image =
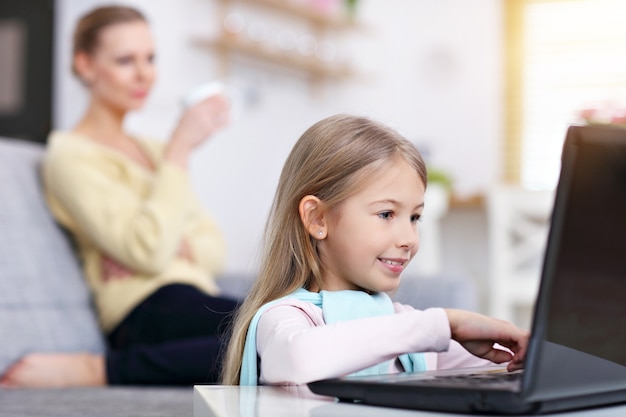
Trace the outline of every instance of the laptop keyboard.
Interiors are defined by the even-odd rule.
[[[517,371],[513,372],[484,372],[461,374],[440,375],[424,378],[425,377],[407,378],[399,379],[394,382],[398,383],[416,385],[444,386],[454,388],[465,388],[474,389],[478,387],[484,387],[488,389],[497,389],[517,391],[521,388],[522,371]]]
[[[437,379],[452,380],[472,380],[488,382],[495,382],[504,380],[508,381],[512,381],[517,380],[521,377],[522,373],[520,372],[483,372],[481,373],[473,373],[458,375],[446,375],[438,376]]]
[[[471,383],[488,384],[495,385],[505,383],[519,383],[521,380],[522,372],[489,372],[487,373],[464,374],[460,375],[444,375],[435,377],[431,381],[439,381],[443,383],[452,383],[459,382],[465,384],[469,382]]]

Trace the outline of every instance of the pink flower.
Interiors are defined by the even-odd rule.
[[[610,122],[611,124],[626,125],[626,109],[617,109],[613,114]]]
[[[588,108],[581,110],[578,115],[579,118],[586,121],[590,121],[594,119],[598,111],[597,109],[593,108]]]

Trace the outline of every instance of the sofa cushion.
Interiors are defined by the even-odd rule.
[[[92,306],[90,296],[79,265],[70,242],[55,222],[47,209],[41,190],[39,165],[44,149],[42,145],[0,138],[0,375],[13,362],[29,352],[75,352],[79,351],[100,352],[104,351],[104,342]]]

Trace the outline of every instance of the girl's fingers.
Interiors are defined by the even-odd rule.
[[[512,360],[513,356],[513,355],[508,352],[496,348],[492,348],[485,357],[487,359],[495,363],[502,363],[507,362]]]

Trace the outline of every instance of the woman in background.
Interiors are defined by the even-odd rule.
[[[214,278],[223,265],[225,246],[222,236],[193,193],[188,176],[189,159],[195,149],[228,123],[229,103],[223,96],[210,97],[187,109],[166,144],[137,137],[123,129],[127,113],[142,107],[154,83],[155,75],[153,39],[146,18],[132,7],[99,7],[80,18],[74,34],[73,71],[89,91],[90,101],[84,116],[71,131],[57,131],[50,135],[43,171],[47,201],[55,217],[76,238],[84,269],[110,349],[104,356],[87,353],[65,354],[29,354],[16,363],[0,380],[2,386],[23,387],[74,386],[114,384],[144,384],[187,385],[217,381],[226,321],[238,304],[235,300],[220,297]]]

